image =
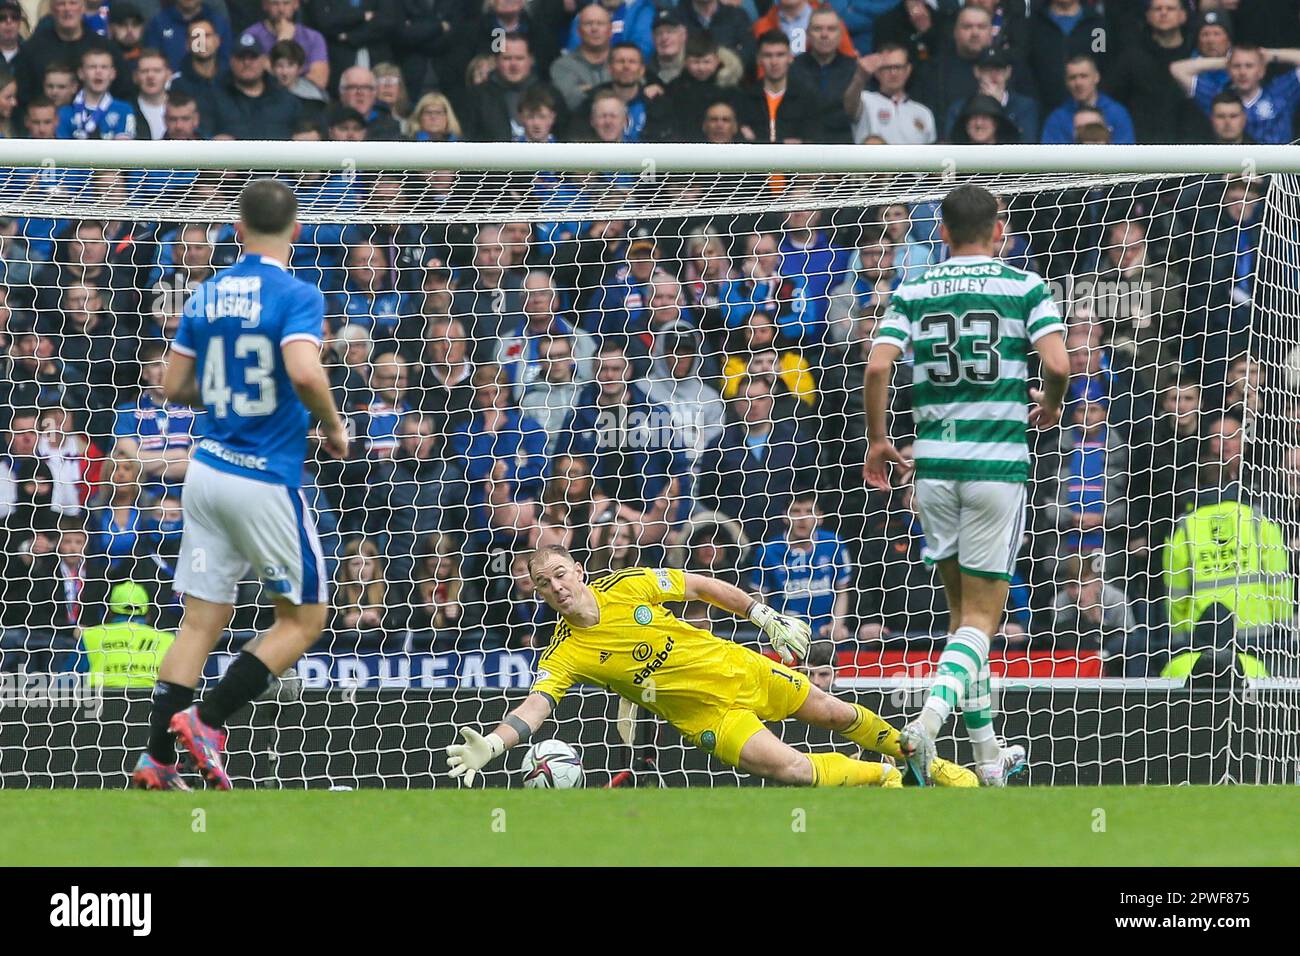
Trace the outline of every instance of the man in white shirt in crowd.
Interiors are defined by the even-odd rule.
[[[844,107],[853,124],[853,142],[860,144],[870,136],[879,136],[891,145],[919,145],[935,143],[936,129],[934,115],[928,107],[906,95],[906,86],[913,72],[907,49],[903,45],[885,44],[878,52],[858,58],[858,71],[844,93]],[[874,79],[877,84],[877,91],[866,90],[868,82]]]
[[[145,49],[136,62],[134,74],[135,84],[139,92],[135,99],[137,116],[136,127],[138,138],[163,139],[167,129],[165,119],[167,104],[167,87],[172,73],[164,56],[157,50]]]

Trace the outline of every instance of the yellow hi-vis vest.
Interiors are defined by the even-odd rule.
[[[1163,552],[1164,576],[1168,594],[1170,624],[1174,634],[1189,634],[1204,610],[1217,601],[1233,611],[1239,636],[1263,631],[1293,619],[1295,594],[1282,529],[1247,505],[1231,500],[1199,506],[1181,518]]]
[[[135,621],[128,620],[117,623],[108,623],[86,629],[82,635],[82,643],[88,658],[88,683],[92,686],[115,687],[131,687],[152,686],[156,680],[159,667],[163,657],[175,638],[173,634],[157,630]]]
[[[1185,681],[1189,678],[1196,665],[1204,652],[1199,650],[1184,652],[1174,656],[1161,671],[1160,677]],[[1258,658],[1240,651],[1235,655],[1240,665],[1242,674],[1249,679],[1269,678],[1269,674],[1266,668]]]

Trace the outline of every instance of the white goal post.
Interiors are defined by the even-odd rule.
[[[937,205],[955,184],[978,182],[1002,199],[1007,234],[1000,256],[1047,279],[1070,327],[1071,389],[1062,428],[1030,438],[1034,461],[1021,559],[992,663],[1000,732],[1029,749],[1031,783],[1300,782],[1300,658],[1295,580],[1300,573],[1300,146],[848,146],[40,141],[0,140],[1,453],[0,787],[119,786],[144,739],[151,656],[142,650],[116,680],[100,680],[85,632],[114,616],[110,591],[126,580],[146,588],[151,625],[174,630],[180,606],[170,586],[185,462],[203,423],[160,406],[149,389],[190,287],[235,259],[239,191],[252,179],[273,174],[296,189],[304,228],[289,268],[325,292],[328,368],[357,440],[348,462],[307,461],[303,485],[320,514],[334,604],[328,631],[290,678],[232,725],[230,768],[238,786],[446,786],[442,753],[454,725],[492,724],[525,689],[553,622],[526,591],[519,557],[542,541],[564,542],[597,574],[640,563],[719,574],[811,619],[819,634],[811,676],[895,719],[918,709],[947,624],[938,578],[918,559],[923,533],[905,486],[887,494],[864,488],[862,372],[872,333],[896,287],[944,260]],[[582,687],[542,732],[583,747],[588,784],[733,784],[740,776],[692,749],[646,712],[621,722],[606,691]],[[210,677],[267,617],[267,600],[250,581]],[[891,387],[891,432],[901,446],[911,440],[910,361]],[[693,606],[681,613],[722,636],[760,646],[748,627]],[[785,739],[816,747],[844,744],[790,724]],[[485,775],[489,785],[516,785],[516,755]],[[812,501],[818,530],[808,542],[789,529]],[[941,741],[941,753],[970,760],[963,730]]]

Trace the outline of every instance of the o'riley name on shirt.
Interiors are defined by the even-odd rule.
[[[960,278],[929,282],[929,293],[933,296],[940,296],[960,294],[978,294],[983,293],[989,280],[976,278]]]

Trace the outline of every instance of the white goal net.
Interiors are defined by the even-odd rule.
[[[289,268],[326,294],[326,360],[337,402],[356,436],[346,461],[311,452],[301,482],[317,513],[332,591],[328,629],[293,674],[232,722],[229,767],[238,786],[445,786],[443,750],[455,725],[493,725],[526,690],[555,618],[531,593],[522,556],[541,543],[565,544],[594,576],[641,564],[715,574],[810,620],[816,640],[807,667],[813,680],[897,720],[918,710],[949,624],[938,576],[919,559],[924,533],[905,483],[886,494],[864,486],[863,374],[872,336],[894,290],[945,259],[937,204],[956,183],[979,182],[1001,198],[1007,230],[1000,257],[1046,278],[1067,321],[1072,377],[1061,427],[1031,435],[1033,469],[1022,549],[990,664],[1000,733],[1029,750],[1031,782],[1296,782],[1300,771],[1300,655],[1296,627],[1300,516],[1300,151],[1293,147],[1174,149],[1151,147],[508,147],[372,144],[155,143],[0,143],[0,511],[4,593],[0,622],[0,786],[120,786],[143,741],[156,662],[182,612],[171,584],[184,513],[183,478],[204,417],[161,400],[160,374],[190,288],[238,258],[236,198],[250,179],[274,175],[296,189],[303,226]],[[589,786],[733,783],[740,780],[644,711],[620,712],[605,690],[578,689],[540,733],[581,747]],[[211,681],[271,616],[268,597],[250,580],[206,677]],[[720,637],[766,650],[754,629],[705,605],[676,610]],[[909,360],[891,385],[891,435],[902,450],[912,443]],[[791,723],[784,738],[814,748],[844,745]],[[487,783],[517,785],[515,752]],[[961,729],[940,750],[970,762]],[[126,644],[113,626],[139,624]]]

